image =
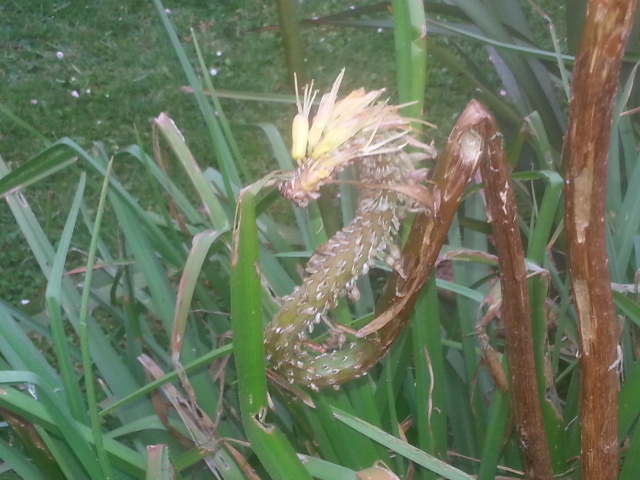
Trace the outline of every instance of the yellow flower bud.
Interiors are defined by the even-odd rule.
[[[306,156],[307,145],[309,129],[309,122],[306,115],[299,113],[294,118],[292,125],[292,147],[291,154],[293,158],[298,162]]]

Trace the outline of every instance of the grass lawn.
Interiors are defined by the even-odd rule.
[[[127,2],[78,0],[73,2],[9,2],[1,7],[0,24],[0,102],[52,141],[68,135],[83,146],[95,141],[103,142],[110,153],[136,142],[136,130],[146,147],[150,144],[152,119],[161,112],[168,112],[190,140],[190,144],[202,165],[216,163],[206,146],[206,131],[192,99],[179,89],[186,81],[151,1],[135,0]],[[290,93],[279,34],[269,27],[278,24],[275,3],[252,0],[229,0],[213,2],[198,1],[175,5],[167,1],[165,5],[187,49],[192,52],[191,29],[195,32],[206,57],[215,86],[221,89],[265,93]],[[321,87],[328,85],[342,66],[348,66],[344,92],[361,85],[371,88],[388,85],[392,97],[395,80],[393,33],[389,30],[321,27],[310,27],[303,30],[309,76]],[[0,209],[0,296],[13,303],[34,298],[43,284],[37,266],[30,256],[7,208]],[[29,189],[26,196],[53,235],[66,215],[69,188],[77,180],[66,172],[53,180]],[[433,105],[429,115],[446,133],[454,117],[470,96],[456,77],[436,68],[431,75]],[[223,106],[233,123],[274,122],[286,136],[293,109],[285,105],[229,100]],[[42,148],[31,134],[0,115],[0,155],[15,168]],[[240,130],[238,134],[241,148],[256,172],[274,168],[270,153],[254,133]],[[305,2],[299,6],[301,19],[342,11],[345,4],[334,0]],[[144,198],[144,190],[136,180],[140,171],[125,165],[116,165],[120,178]],[[362,0],[351,2],[353,6],[362,6],[371,2]],[[445,96],[438,94],[444,90],[450,93]]]
[[[192,98],[179,89],[187,83],[151,0],[113,1],[76,0],[72,1],[8,2],[0,7],[0,103],[52,141],[67,135],[85,147],[101,141],[110,154],[137,141],[138,136],[146,147],[150,146],[152,120],[161,112],[168,112],[185,134],[200,164],[215,165],[203,122]],[[274,26],[278,24],[275,2],[252,0],[201,1],[164,3],[187,51],[192,52],[191,30],[196,34],[217,89],[263,93],[290,93],[280,38]],[[390,97],[395,98],[394,33],[389,29],[312,26],[302,30],[309,76],[321,89],[330,84],[341,67],[348,66],[343,92],[361,86],[369,88],[388,87]],[[44,283],[6,207],[0,213],[0,296],[13,304],[36,297]],[[434,63],[430,71],[426,118],[440,126],[434,134],[439,144],[474,91],[457,75]],[[67,212],[69,187],[75,185],[76,178],[66,172],[24,192],[53,239]],[[230,100],[223,103],[227,116],[235,123],[274,122],[287,138],[293,107],[280,104]],[[0,114],[0,155],[14,168],[43,148],[33,136]],[[267,144],[255,135],[255,130],[237,129],[237,138],[252,170],[257,173],[276,168]],[[342,12],[346,4],[337,0],[299,2],[299,17],[309,18]],[[115,165],[120,179],[140,197],[145,198],[144,182],[140,182],[138,166]],[[355,8],[371,4],[369,0],[354,0],[348,4]],[[484,50],[467,45],[480,60]],[[383,10],[379,16],[389,17]]]

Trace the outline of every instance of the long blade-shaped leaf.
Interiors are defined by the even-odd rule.
[[[235,350],[235,358],[238,374],[238,387],[243,425],[252,447],[273,479],[310,479],[310,476],[283,435],[276,426],[268,423],[266,417],[268,411],[262,315],[262,289],[258,270],[258,235],[255,214],[255,194],[249,189],[245,189],[239,199],[237,227],[232,255],[231,290],[233,337],[238,342],[242,342],[243,348]]]

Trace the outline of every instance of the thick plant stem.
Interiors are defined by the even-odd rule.
[[[486,196],[499,258],[503,290],[505,324],[510,368],[513,411],[528,479],[553,479],[553,473],[544,427],[536,377],[524,256],[517,223],[515,198],[510,185],[509,173],[495,120],[481,103],[473,99],[460,117],[451,135],[434,176],[434,182],[440,198],[436,218],[447,226],[459,204],[453,201],[470,182],[469,172],[473,173],[479,164],[483,175]],[[433,216],[420,215],[416,219],[404,249],[405,270],[412,273],[406,281],[397,274],[392,275],[377,306],[380,313],[368,326],[358,332],[368,334],[382,324],[379,333],[391,338],[391,329],[403,327],[400,320],[408,315],[413,308],[423,282],[430,273],[448,229],[434,224]],[[446,160],[448,156],[460,159],[456,162]]]
[[[404,269],[408,274],[404,279],[397,271],[392,274],[376,306],[376,317],[370,324],[360,329],[357,336],[364,337],[377,331],[383,338],[395,339],[408,319],[423,286],[431,273],[441,248],[447,236],[450,224],[462,198],[465,189],[470,183],[483,156],[485,146],[479,128],[487,112],[479,102],[472,100],[459,117],[442,153],[432,179],[436,200],[436,214],[424,213],[417,216],[403,250]],[[385,353],[390,346],[391,341],[385,347]]]
[[[519,436],[526,478],[533,480],[552,480],[553,472],[550,453],[545,432],[536,373],[531,315],[524,253],[518,224],[515,195],[511,186],[509,170],[502,145],[502,139],[494,119],[487,115],[481,134],[487,141],[486,159],[480,166],[491,225],[498,254],[502,292],[502,316],[505,326],[513,412],[516,429]]]
[[[565,221],[569,267],[575,305],[579,320],[581,377],[580,402],[582,479],[587,480],[613,479],[618,477],[619,459],[617,432],[617,398],[619,386],[616,364],[619,333],[611,291],[606,249],[605,208],[607,168],[613,105],[619,78],[619,70],[637,4],[636,0],[591,0],[588,5],[586,19],[573,73],[569,129],[565,139],[564,152],[566,165],[565,194]]]

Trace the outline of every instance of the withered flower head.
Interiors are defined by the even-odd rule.
[[[311,108],[317,92],[313,90],[313,83],[304,87],[302,102],[296,85],[298,113],[294,119],[292,127],[292,156],[298,164],[298,168],[291,178],[281,186],[281,192],[299,206],[305,207],[309,201],[319,197],[318,189],[327,182],[331,176],[340,172],[353,160],[366,156],[397,152],[407,144],[405,140],[410,129],[410,120],[402,117],[398,111],[402,106],[388,105],[386,100],[379,100],[385,89],[368,92],[361,88],[352,92],[338,101],[337,96],[344,73],[344,68],[338,76],[330,92],[323,95],[313,120],[309,119]]]

